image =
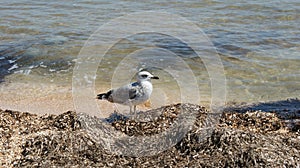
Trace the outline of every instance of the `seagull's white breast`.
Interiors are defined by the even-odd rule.
[[[151,82],[149,81],[142,81],[141,84],[141,88],[139,90],[138,96],[134,99],[131,100],[131,102],[133,105],[137,105],[142,103],[148,100],[150,97],[152,93],[153,87]]]

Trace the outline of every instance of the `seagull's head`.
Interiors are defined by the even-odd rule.
[[[152,79],[159,79],[159,77],[155,76],[150,73],[146,71],[142,71],[138,73],[137,76],[137,81],[141,82],[142,81],[150,81]]]

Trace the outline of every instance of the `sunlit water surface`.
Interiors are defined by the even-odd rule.
[[[0,78],[1,84],[0,107],[26,110],[44,113],[60,112],[74,108],[72,98],[72,80],[73,70],[80,50],[91,35],[102,25],[115,18],[134,12],[140,12],[154,9],[179,15],[195,23],[208,37],[222,61],[227,83],[224,87],[227,91],[226,102],[250,102],[279,100],[299,97],[300,93],[300,4],[298,0],[280,1],[273,0],[263,1],[232,1],[228,2],[218,1],[180,1],[176,2],[162,1],[72,1],[51,2],[47,1],[3,0],[0,4]],[[177,82],[178,78],[185,80],[184,76],[178,76],[168,73],[158,66],[164,66],[181,72],[188,71],[184,65],[171,58],[176,55],[189,64],[198,84],[203,104],[209,104],[211,96],[211,85],[209,76],[201,59],[181,42],[166,36],[161,36],[155,34],[143,34],[122,39],[108,52],[99,65],[95,80],[95,95],[91,95],[91,99],[95,97],[96,93],[108,90],[112,86],[116,87],[134,79],[133,74],[140,68],[148,68],[155,74],[160,76],[160,80],[154,82],[154,92],[151,100],[153,107],[171,103],[180,102],[180,87]],[[127,59],[136,60],[135,56],[145,58],[146,62],[139,62],[138,66],[133,67],[129,64],[118,64],[129,54],[133,55]],[[134,52],[147,46],[155,42],[157,49],[150,49]],[[116,69],[124,74],[119,75],[119,80],[113,79]],[[172,51],[173,55],[167,51]]]

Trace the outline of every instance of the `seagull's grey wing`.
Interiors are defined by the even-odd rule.
[[[137,96],[139,88],[139,86],[138,85],[130,84],[125,86],[124,86],[117,89],[113,90],[112,96],[113,98],[113,102],[117,103],[121,103],[122,104],[128,102],[128,100],[133,99]]]

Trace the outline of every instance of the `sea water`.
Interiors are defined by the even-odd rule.
[[[225,102],[250,102],[283,100],[289,98],[300,98],[300,4],[298,0],[279,1],[275,0],[259,1],[192,1],[144,1],[96,1],[92,0],[76,1],[53,1],[2,0],[0,5],[0,107],[43,113],[61,112],[74,109],[72,87],[73,71],[78,59],[78,55],[91,35],[101,26],[113,19],[137,12],[151,11],[155,10],[178,15],[194,23],[207,37],[214,47],[222,62],[226,83],[224,87],[226,91]],[[176,81],[184,76],[176,76],[154,66],[148,67],[146,63],[138,67],[133,67],[129,64],[119,65],[120,61],[138,49],[142,49],[150,43],[156,42],[158,48],[142,54],[150,60],[154,60],[153,65],[158,64],[167,60],[165,50],[172,52],[190,64],[189,68],[193,71],[200,90],[202,102],[210,102],[212,85],[211,80],[202,61],[183,43],[175,39],[151,33],[121,39],[107,54],[100,64],[94,78],[95,92],[90,98],[94,98],[97,93],[106,91],[112,87],[124,84],[128,80],[134,79],[133,76],[120,75],[120,80],[113,84],[111,83],[117,66],[121,66],[125,74],[136,73],[139,68],[149,68],[152,72],[160,75],[160,80],[154,82],[154,99],[152,96],[154,107],[170,103],[180,102],[180,87]],[[185,67],[175,63],[174,70],[184,71]],[[130,79],[121,79],[123,77],[130,77]],[[115,32],[106,32],[112,34]]]

